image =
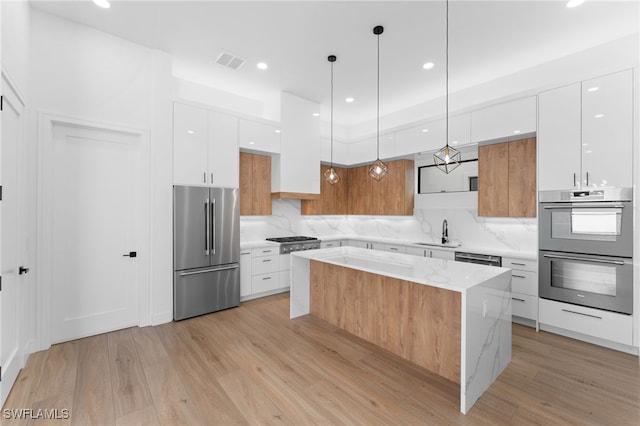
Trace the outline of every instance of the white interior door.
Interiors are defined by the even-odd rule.
[[[138,321],[138,294],[144,273],[140,256],[132,257],[127,256],[131,251],[141,255],[144,232],[139,232],[147,225],[139,218],[144,207],[139,201],[145,199],[142,172],[140,165],[143,139],[140,134],[116,131],[108,129],[63,123],[53,121],[51,136],[52,159],[49,169],[52,178],[46,187],[51,191],[50,243],[51,299],[51,344],[136,325]]]
[[[3,76],[3,103],[1,129],[1,158],[2,200],[0,204],[0,250],[2,286],[0,294],[0,365],[2,369],[0,380],[0,406],[3,404],[24,362],[21,343],[20,328],[22,322],[20,304],[18,244],[19,235],[21,230],[18,221],[19,213],[18,168],[19,158],[18,153],[19,145],[24,139],[24,106]]]

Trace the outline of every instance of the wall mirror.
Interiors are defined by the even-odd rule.
[[[433,160],[432,153],[426,153],[416,156],[416,164],[418,171],[418,193],[422,194],[452,192],[457,192],[478,191],[478,170],[477,147],[473,146],[465,149],[460,149],[462,156],[462,161],[460,166],[450,173],[446,174],[440,170],[434,165]]]

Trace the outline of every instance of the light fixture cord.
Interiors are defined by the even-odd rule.
[[[380,134],[380,42],[380,34],[378,34],[377,45],[377,160],[379,160],[380,154],[379,155],[380,140],[379,142]]]
[[[330,122],[330,135],[331,143],[330,152],[330,156],[331,170],[333,167],[333,109],[334,99],[333,95],[334,91],[333,85],[333,62],[331,62],[331,99]]]
[[[449,130],[449,122],[448,120],[449,112],[449,59],[449,2],[450,1],[446,0],[446,49],[445,58],[446,62],[445,71],[445,78],[446,92],[445,96],[446,106],[446,129],[445,133],[446,139],[446,145],[448,148]]]

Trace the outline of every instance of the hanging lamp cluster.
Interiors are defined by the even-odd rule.
[[[449,54],[449,1],[447,0],[446,3],[446,50],[445,57],[446,61],[445,66],[445,81],[446,91],[445,95],[446,111],[446,117],[445,146],[433,154],[434,164],[442,171],[448,174],[460,165],[461,155],[459,151],[449,146],[449,76],[448,78],[449,70],[448,68],[449,64],[448,58]]]
[[[377,159],[369,168],[368,174],[377,181],[379,181],[388,173],[388,166],[382,162],[379,157],[380,157],[380,36],[385,29],[381,26],[377,26],[373,28],[373,32],[377,37],[377,115],[377,129],[376,133],[377,143]]]
[[[337,59],[336,55],[331,55],[327,58],[331,65],[331,78],[330,85],[331,89],[330,106],[330,147],[331,151],[330,158],[331,162],[330,164],[330,168],[324,172],[324,177],[329,184],[334,185],[340,181],[340,177],[333,167],[333,114],[334,96],[333,73],[333,67],[334,63]]]

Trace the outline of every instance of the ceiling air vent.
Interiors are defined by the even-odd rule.
[[[243,66],[246,61],[242,58],[234,55],[228,52],[222,51],[216,60],[216,63],[230,68],[236,70]]]

